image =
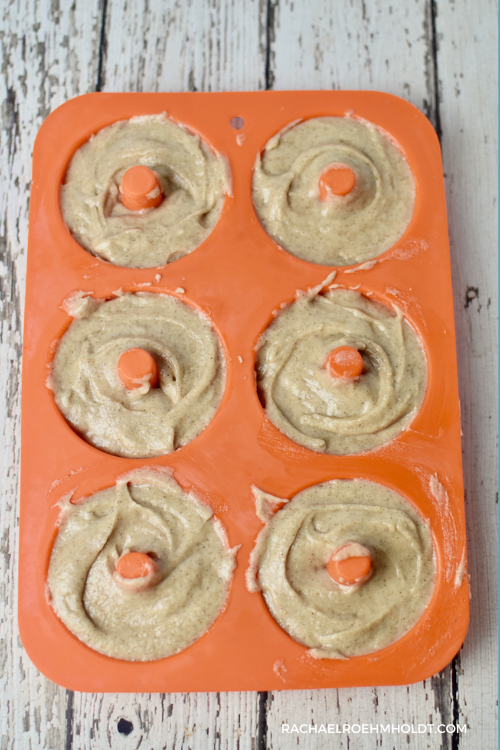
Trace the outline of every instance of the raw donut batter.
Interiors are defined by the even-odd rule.
[[[207,631],[224,608],[235,563],[236,548],[230,550],[221,523],[213,519],[212,510],[184,492],[164,470],[138,469],[122,477],[115,486],[97,493],[73,506],[68,498],[62,501],[58,535],[53,545],[48,574],[48,593],[53,610],[74,635],[92,649],[113,658],[137,661],[157,660],[176,653],[188,647]],[[139,570],[136,579],[126,563],[135,556],[149,559],[150,571]]]
[[[116,123],[100,131],[76,151],[71,161],[61,189],[61,205],[64,221],[75,238],[84,248],[95,255],[116,265],[137,268],[160,267],[187,254],[200,245],[213,229],[220,215],[228,182],[226,165],[221,156],[213,153],[200,137],[168,119],[165,113],[161,115],[136,117]],[[159,206],[140,210],[131,210],[123,204],[120,193],[123,176],[128,169],[140,164],[154,171],[164,198]]]
[[[435,568],[432,539],[428,526],[410,504],[396,492],[376,483],[360,479],[325,482],[302,491],[276,513],[266,525],[258,538],[247,577],[251,591],[262,591],[269,610],[280,626],[298,642],[312,649],[312,655],[321,658],[345,658],[374,652],[389,645],[404,635],[421,617],[431,598],[435,580]],[[343,557],[337,551],[350,548],[370,551],[371,572],[354,585],[341,585],[332,578],[327,569],[331,557]]]
[[[345,117],[324,117],[309,119],[279,133],[269,141],[255,167],[253,181],[253,201],[258,216],[265,229],[278,244],[301,259],[314,263],[335,266],[357,264],[377,257],[394,245],[405,232],[413,213],[415,197],[414,179],[408,164],[399,149],[373,124]],[[352,177],[347,184],[344,179],[334,194],[330,178],[341,171]]]
[[[420,407],[426,390],[427,370],[424,352],[417,336],[398,309],[394,312],[354,291],[336,288],[322,295],[315,291],[301,297],[278,315],[262,336],[257,349],[256,366],[259,395],[269,417],[278,429],[295,442],[316,451],[342,455],[352,454],[374,449],[395,437],[410,424]],[[348,349],[360,360],[360,369],[354,371],[354,377],[337,377],[328,359],[340,349]]]
[[[221,346],[208,321],[188,305],[167,294],[127,294],[107,302],[77,295],[67,305],[68,311],[75,319],[61,339],[56,352],[48,385],[53,391],[58,407],[77,432],[93,445],[115,455],[137,458],[152,457],[169,453],[194,439],[211,421],[221,401],[225,383],[225,365]],[[129,389],[121,379],[118,366],[124,353],[135,349],[143,350],[156,364],[158,383],[156,388],[147,376],[138,380],[136,388]]]

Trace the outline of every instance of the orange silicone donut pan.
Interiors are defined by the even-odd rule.
[[[261,690],[407,684],[427,678],[447,665],[462,644],[468,624],[469,590],[466,569],[466,545],[461,462],[460,422],[450,261],[440,148],[434,131],[425,116],[404,100],[378,92],[293,92],[142,94],[89,94],[65,103],[45,120],[34,146],[23,359],[19,618],[22,641],[34,664],[53,681],[73,690],[143,692]],[[254,211],[250,192],[255,158],[273,135],[295,120],[348,114],[377,124],[398,144],[411,166],[417,186],[414,216],[404,236],[367,271],[354,266],[337,268],[336,284],[370,293],[375,300],[400,307],[424,343],[430,375],[424,403],[410,428],[379,449],[351,456],[322,455],[300,447],[280,433],[267,418],[257,396],[254,373],[255,344],[280,306],[293,300],[297,290],[320,284],[333,269],[303,261],[282,250],[264,231]],[[74,500],[113,485],[122,473],[147,465],[171,467],[177,483],[210,505],[227,528],[231,546],[241,544],[227,606],[208,633],[179,654],[153,662],[126,662],[103,656],[78,641],[55,615],[46,598],[46,578],[61,496],[74,490]],[[250,485],[288,499],[307,487],[327,480],[359,477],[381,483],[399,492],[429,521],[436,549],[437,579],[433,596],[421,620],[396,643],[376,653],[344,660],[315,659],[274,622],[260,594],[249,593],[244,583],[249,555],[262,525],[256,514]],[[186,289],[181,299],[207,315],[221,339],[227,362],[227,384],[221,407],[208,427],[188,445],[168,455],[152,459],[126,459],[103,453],[80,438],[61,415],[45,382],[58,340],[72,321],[60,306],[68,294],[80,289],[100,298],[110,298],[119,286],[125,291],[162,292],[177,296],[176,288]],[[121,119],[164,112],[199,135],[228,161],[233,186],[213,233],[194,252],[161,269],[122,269],[94,257],[77,244],[64,225],[59,204],[60,187],[72,155],[95,132]],[[245,121],[240,131],[230,125],[234,116]]]

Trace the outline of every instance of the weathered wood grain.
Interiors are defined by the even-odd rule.
[[[200,2],[131,0],[108,0],[105,32],[106,48],[102,76],[102,88],[107,91],[211,91],[252,90],[265,88],[266,4],[260,0],[233,0]]]
[[[196,694],[177,695],[78,694],[78,710],[73,714],[71,747],[85,750],[122,748],[128,750],[147,747],[156,750],[205,750],[209,748],[253,748],[255,744],[257,722],[255,694],[251,693],[230,694],[200,693]]]
[[[472,596],[470,629],[458,662],[456,685],[460,715],[470,725],[470,734],[463,747],[497,747],[497,579],[496,551],[498,547],[497,424],[497,324],[498,320],[497,263],[498,210],[497,175],[498,154],[497,133],[498,98],[496,77],[497,63],[497,3],[487,0],[481,6],[468,4],[465,0],[443,0],[439,3],[437,16],[440,113],[443,132],[442,142],[452,259],[463,436],[463,453],[469,562]]]
[[[42,677],[32,665],[22,649],[17,630],[15,581],[17,577],[18,484],[19,468],[19,406],[22,320],[32,147],[37,130],[50,111],[67,99],[95,88],[101,12],[98,2],[78,0],[61,8],[57,2],[31,1],[3,4],[0,30],[2,69],[0,98],[2,115],[1,148],[4,159],[0,186],[1,228],[0,298],[2,322],[0,352],[0,389],[3,396],[0,403],[0,477],[2,497],[0,511],[2,563],[0,645],[0,701],[2,716],[1,749],[26,747],[58,749],[65,746],[66,730],[67,692]]]
[[[410,0],[392,5],[378,0],[319,0],[308,4],[303,0],[187,0],[74,0],[5,3],[0,30],[2,49],[2,153],[7,157],[0,186],[1,228],[0,298],[2,319],[0,346],[0,386],[7,399],[0,404],[0,449],[2,556],[0,645],[2,748],[99,748],[238,749],[355,747],[478,748],[496,748],[495,578],[483,563],[485,552],[496,548],[496,406],[493,402],[497,311],[493,280],[496,276],[496,65],[496,2],[480,0],[473,6],[464,0]],[[471,628],[466,644],[453,664],[432,680],[406,688],[184,695],[92,695],[67,692],[40,676],[24,654],[17,635],[14,586],[17,563],[17,496],[19,457],[19,377],[31,152],[35,134],[45,116],[62,101],[95,88],[108,91],[251,90],[266,88],[378,88],[404,97],[424,111],[442,135],[452,249],[464,438],[464,460],[473,598]],[[406,735],[282,735],[281,723],[447,723],[454,720],[468,723],[468,732],[460,738],[436,734]]]
[[[413,0],[409,2],[338,2],[334,0],[320,0],[312,4],[290,0],[274,0],[271,4],[271,22],[268,79],[273,89],[311,88],[326,89],[380,90],[405,98],[424,112],[434,124],[436,111],[435,68],[432,15],[429,0]]]

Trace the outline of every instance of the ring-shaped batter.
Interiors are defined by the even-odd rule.
[[[77,432],[93,445],[114,455],[136,458],[153,457],[166,454],[192,441],[211,421],[221,401],[225,383],[225,365],[221,345],[209,322],[191,307],[177,299],[164,294],[137,293],[123,295],[110,301],[76,297],[67,307],[74,320],[59,342],[48,383],[52,390],[58,407]],[[132,390],[127,389],[119,376],[118,365],[122,353],[135,348],[144,349],[155,359],[158,371],[158,387],[151,388],[149,382]]]
[[[356,479],[325,482],[302,491],[277,511],[260,534],[251,561],[250,580],[256,572],[256,584],[252,590],[260,590],[273,617],[292,638],[311,649],[313,656],[324,658],[345,658],[374,652],[389,645],[404,635],[422,615],[430,600],[435,582],[435,565],[432,539],[428,526],[410,504],[394,490],[366,480]],[[332,579],[326,567],[331,556],[348,542],[361,544],[371,552],[372,574],[361,586],[341,586]]]
[[[113,488],[102,490],[74,506],[68,498],[62,500],[58,534],[52,550],[48,574],[49,600],[56,614],[77,638],[94,650],[111,657],[134,661],[148,661],[167,657],[188,647],[208,630],[224,608],[235,564],[236,549],[229,549],[224,530],[219,521],[214,520],[212,510],[184,492],[164,470],[138,469],[122,477]],[[133,579],[122,579],[117,570],[117,561],[131,550],[148,554],[154,562],[156,573],[148,586],[134,586]]]
[[[423,400],[427,382],[427,369],[424,351],[416,334],[399,310],[393,311],[353,290],[334,289],[322,294],[316,293],[303,295],[279,314],[262,336],[258,344],[256,360],[258,393],[269,417],[278,429],[295,442],[315,451],[341,455],[358,453],[373,449],[392,439],[408,426],[415,416]],[[359,351],[363,360],[363,372],[359,377],[345,380],[333,377],[324,364],[332,349],[347,345]]]
[[[373,124],[345,117],[323,117],[309,119],[279,133],[270,140],[256,163],[253,179],[253,201],[259,219],[270,236],[287,251],[306,261],[324,265],[339,266],[365,262],[377,257],[394,245],[405,232],[414,210],[415,186],[411,170],[403,155],[387,136]],[[323,173],[334,165],[348,167],[355,175],[355,186],[345,195],[330,195],[325,201],[320,198],[319,183]]]
[[[134,117],[129,120],[120,121],[100,131],[76,151],[67,170],[60,197],[64,221],[79,244],[94,255],[116,265],[135,268],[145,268],[163,266],[189,253],[204,241],[214,227],[221,213],[225,193],[228,188],[227,166],[221,156],[213,153],[200,137],[163,115]],[[120,193],[122,178],[128,169],[139,165],[149,168],[155,173],[163,198],[160,206],[141,210],[129,210],[122,202]]]

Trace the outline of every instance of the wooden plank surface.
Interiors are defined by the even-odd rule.
[[[167,13],[163,4],[128,3],[124,19],[122,3],[88,4],[79,0],[62,8],[51,2],[40,2],[25,9],[20,3],[4,10],[2,22],[3,69],[2,120],[3,153],[9,153],[8,179],[2,182],[3,238],[1,275],[2,295],[1,385],[8,398],[1,404],[2,443],[1,448],[3,558],[2,677],[2,747],[77,748],[138,747],[147,738],[152,747],[186,747],[234,747],[236,742],[249,743],[257,737],[259,697],[256,693],[171,696],[86,695],[60,689],[38,673],[22,650],[17,631],[15,588],[17,557],[19,438],[19,401],[22,317],[32,144],[43,119],[63,101],[95,89],[117,91],[251,88],[259,74],[248,66],[249,47],[260,56],[260,10],[256,2],[252,8],[253,30],[246,23],[246,16],[238,12],[239,3],[184,8],[182,3],[173,4]],[[225,28],[229,45],[236,45],[239,68],[221,57],[217,28]],[[213,53],[212,77],[206,78],[212,47],[220,50]],[[261,84],[265,65],[260,64]],[[159,73],[155,62],[162,60]]]
[[[252,90],[265,88],[265,8],[256,0],[228,0],[219,3],[215,0],[188,2],[173,0],[166,2],[142,0],[108,0],[106,10],[105,33],[105,50],[101,79],[102,91],[211,91]]]
[[[495,381],[497,313],[496,280],[496,2],[480,0],[473,6],[464,0],[408,0],[391,4],[376,0],[317,0],[312,4],[301,0],[190,0],[31,1],[4,3],[2,14],[2,150],[6,164],[0,189],[2,221],[0,387],[7,398],[0,403],[1,434],[0,443],[2,551],[1,686],[2,748],[158,748],[202,750],[209,748],[363,748],[496,748],[496,581],[493,568],[484,564],[485,553],[496,548],[496,428]],[[96,695],[73,693],[55,686],[39,674],[21,649],[16,626],[17,505],[19,452],[19,375],[31,151],[36,132],[45,116],[61,102],[86,91],[252,90],[266,88],[344,88],[385,90],[408,99],[427,114],[441,135],[450,222],[464,440],[464,467],[473,597],[470,636],[453,664],[431,680],[405,688],[182,695]],[[461,737],[436,733],[380,735],[281,734],[281,724],[405,723],[445,724],[457,720],[469,728]]]
[[[497,253],[498,219],[497,168],[498,93],[494,75],[488,74],[497,68],[496,31],[497,4],[489,0],[481,7],[468,4],[465,0],[440,2],[436,23],[438,46],[440,117],[443,132],[442,143],[452,260],[463,437],[463,455],[469,560],[472,599],[471,618],[468,636],[457,660],[455,688],[460,719],[465,719],[471,727],[470,743],[478,733],[485,747],[497,747],[497,723],[491,721],[491,707],[497,707],[498,666],[497,655],[497,564],[487,571],[489,551],[498,549],[497,513],[498,509],[497,464],[497,348],[498,334]]]
[[[17,564],[20,386],[22,315],[24,304],[25,270],[32,146],[38,129],[49,112],[67,99],[94,88],[96,80],[101,14],[97,0],[79,0],[63,9],[55,3],[31,1],[2,3],[0,32],[2,49],[1,106],[2,115],[1,150],[3,162],[0,192],[1,224],[0,303],[2,320],[0,352],[0,483],[2,496],[0,511],[2,555],[0,639],[0,698],[2,727],[1,748],[50,748],[55,750],[64,747],[68,730],[66,717],[69,697],[65,690],[49,682],[32,666],[21,645],[17,628],[17,597],[16,592]]]

